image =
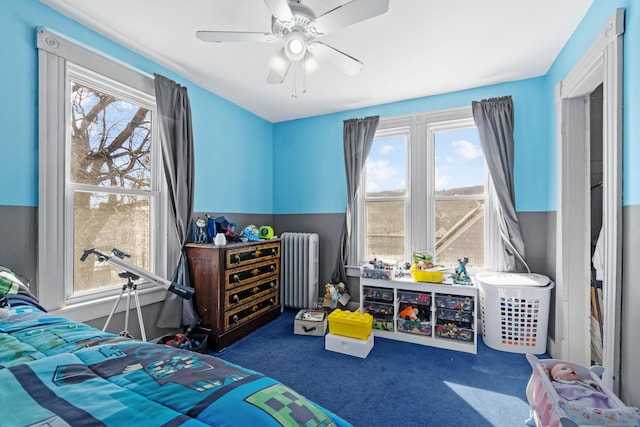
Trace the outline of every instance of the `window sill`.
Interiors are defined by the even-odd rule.
[[[50,314],[61,316],[73,321],[84,322],[108,316],[112,309],[117,299],[119,294],[107,297],[68,305],[63,308],[50,311]],[[159,302],[165,300],[166,296],[167,290],[157,287],[145,289],[139,289],[138,294],[141,307]],[[116,311],[118,313],[125,311],[127,292],[125,291]],[[132,295],[131,307],[135,309],[135,300]]]
[[[360,277],[360,266],[345,266],[347,277]]]

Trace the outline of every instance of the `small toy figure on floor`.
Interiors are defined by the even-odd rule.
[[[466,265],[469,260],[467,256],[462,259],[458,259],[458,266],[455,271],[454,282],[463,284],[467,284],[471,282],[471,280],[466,270]]]

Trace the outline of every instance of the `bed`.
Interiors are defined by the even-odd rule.
[[[611,427],[640,427],[640,409],[633,407],[627,407],[615,394],[608,390],[600,379],[602,372],[602,367],[596,366],[590,368],[557,359],[539,359],[530,353],[526,355],[533,371],[525,392],[531,408],[531,417],[525,424],[534,427],[573,427],[599,425],[605,425]],[[558,364],[569,365],[580,377],[594,384],[598,391],[605,395],[610,407],[605,409],[586,406],[579,402],[583,399],[571,401],[560,397],[553,384],[549,374],[552,368]]]
[[[235,426],[349,426],[346,421],[302,396],[278,381],[251,370],[240,367],[213,356],[163,345],[134,340],[101,331],[90,326],[47,313],[35,305],[19,302],[0,312],[0,426],[9,426]]]

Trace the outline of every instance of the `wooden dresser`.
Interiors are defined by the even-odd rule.
[[[197,331],[209,335],[208,342],[211,349],[218,351],[279,316],[280,312],[280,261],[281,245],[280,238],[255,242],[228,244],[223,246],[190,243],[185,246],[189,265],[190,278],[195,290],[194,299],[194,306],[201,320]]]

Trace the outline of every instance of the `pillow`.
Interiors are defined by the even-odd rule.
[[[18,294],[25,295],[31,298],[35,298],[29,289],[30,280],[6,267],[0,265],[0,293],[11,295],[16,295]]]

